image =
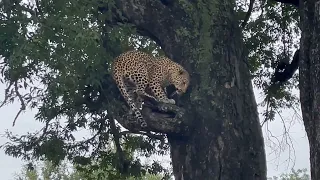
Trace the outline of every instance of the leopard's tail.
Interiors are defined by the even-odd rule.
[[[120,91],[122,95],[130,107],[130,109],[134,112],[135,116],[137,119],[140,124],[141,122],[141,127],[146,127],[147,125],[145,121],[142,116],[141,112],[140,111],[136,106],[134,102],[133,98],[128,92],[128,90],[122,77],[120,76],[114,76],[114,78],[118,84],[117,83],[118,88]]]

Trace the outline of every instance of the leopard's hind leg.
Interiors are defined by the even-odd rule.
[[[147,126],[146,122],[143,118],[141,113],[134,100],[131,92],[129,93],[123,78],[120,76],[116,76],[115,74],[114,78],[118,83],[117,85],[122,95],[130,107],[130,109],[134,112],[135,116],[139,123],[141,123],[141,127],[145,127]]]
[[[132,98],[134,102],[135,103],[137,108],[141,111],[142,110],[143,98],[139,95],[136,93],[136,86],[129,84],[131,83],[126,83],[128,93]],[[129,113],[131,114],[135,113],[130,109]]]

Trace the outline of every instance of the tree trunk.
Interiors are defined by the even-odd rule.
[[[320,180],[320,1],[311,0],[306,2],[300,3],[301,23],[301,28],[302,32],[300,48],[300,67],[299,71],[300,75],[300,96],[303,119],[309,142],[310,148],[310,153],[311,175],[312,180]]]
[[[171,154],[174,174],[176,180],[213,180],[217,179],[228,180],[266,180],[266,164],[263,138],[258,116],[256,104],[248,68],[245,63],[246,59],[242,53],[242,37],[234,10],[235,2],[231,1],[206,0],[198,1],[180,1],[140,0],[129,1],[128,0],[116,1],[116,5],[128,22],[135,24],[140,34],[148,36],[160,45],[168,57],[184,66],[190,74],[191,78],[190,90],[182,97],[180,105],[190,114],[185,120],[192,124],[189,128],[190,135],[186,136],[169,134],[168,138],[171,146]],[[122,21],[118,16],[113,20]]]

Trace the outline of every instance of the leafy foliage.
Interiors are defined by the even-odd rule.
[[[291,5],[279,3],[272,1],[255,1],[253,8],[251,17],[247,24],[243,29],[244,38],[246,49],[248,52],[248,59],[247,63],[251,71],[255,86],[262,90],[266,97],[265,101],[260,105],[264,106],[267,105],[267,109],[264,113],[265,121],[274,120],[275,114],[280,113],[282,109],[291,108],[299,108],[299,99],[291,92],[298,86],[298,76],[297,74],[283,86],[276,88],[270,88],[271,83],[270,81],[278,62],[283,61],[288,62],[293,58],[294,50],[298,48],[300,32],[298,24],[299,24],[299,18],[298,9]],[[241,16],[245,11],[244,8],[249,6],[245,1],[238,1],[238,12]]]
[[[120,174],[140,176],[141,172],[154,171],[154,167],[143,166],[138,158],[131,155],[133,151],[139,150],[148,154],[156,151],[158,145],[165,148],[165,142],[160,143],[153,139],[127,134],[120,134],[120,127],[113,121],[122,114],[126,109],[119,100],[120,96],[109,75],[110,63],[115,57],[125,50],[136,48],[155,53],[159,53],[159,48],[154,43],[134,34],[135,30],[129,24],[120,24],[116,26],[104,25],[110,15],[99,13],[97,9],[101,6],[110,8],[114,7],[114,1],[93,1],[89,0],[81,1],[36,1],[36,4],[26,4],[18,0],[13,3],[8,3],[4,1],[0,4],[1,19],[0,40],[4,45],[1,49],[2,60],[1,69],[2,77],[1,81],[7,83],[5,99],[2,105],[18,100],[22,104],[21,111],[27,108],[37,108],[36,120],[44,123],[44,128],[38,132],[27,134],[19,137],[8,132],[6,133],[11,142],[6,143],[3,147],[8,155],[21,158],[28,161],[37,160],[50,160],[57,166],[62,160],[67,159],[82,165],[92,165],[92,169],[102,165],[110,166],[122,171],[115,175],[119,178]],[[73,133],[83,129],[90,129],[92,137],[77,142]],[[108,149],[112,144],[116,144],[117,151]],[[91,164],[92,160],[101,164]],[[66,123],[61,123],[62,119]],[[124,149],[121,145],[126,145]]]
[[[271,178],[269,176],[268,180],[311,180],[310,176],[311,175],[307,174],[307,169],[299,169],[297,170],[291,169],[291,173],[282,173],[279,178],[275,176]]]
[[[77,170],[77,166],[68,166],[68,164],[64,162],[59,165],[60,166],[55,166],[51,163],[48,161],[44,161],[46,162],[41,163],[40,162],[38,166],[31,168],[27,166],[23,167],[22,171],[15,176],[15,180],[36,180],[40,179],[47,180],[82,180],[105,179],[112,179],[114,175],[111,170],[107,171],[99,169],[94,171],[81,171]],[[138,179],[145,180],[160,180],[163,176],[159,175],[155,175],[147,173],[146,175]],[[129,177],[124,180],[135,180],[138,178],[133,177]]]

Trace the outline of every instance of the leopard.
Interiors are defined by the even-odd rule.
[[[121,94],[131,109],[129,112],[134,113],[136,118],[142,127],[147,127],[147,122],[143,119],[141,111],[142,107],[143,95],[163,103],[174,104],[176,103],[174,99],[168,99],[166,91],[166,87],[170,85],[174,86],[176,90],[172,95],[176,94],[180,96],[186,92],[188,88],[190,80],[189,73],[179,64],[165,56],[155,57],[152,55],[140,50],[129,50],[116,57],[112,64],[111,69],[112,76]],[[146,90],[150,90],[148,94]]]

